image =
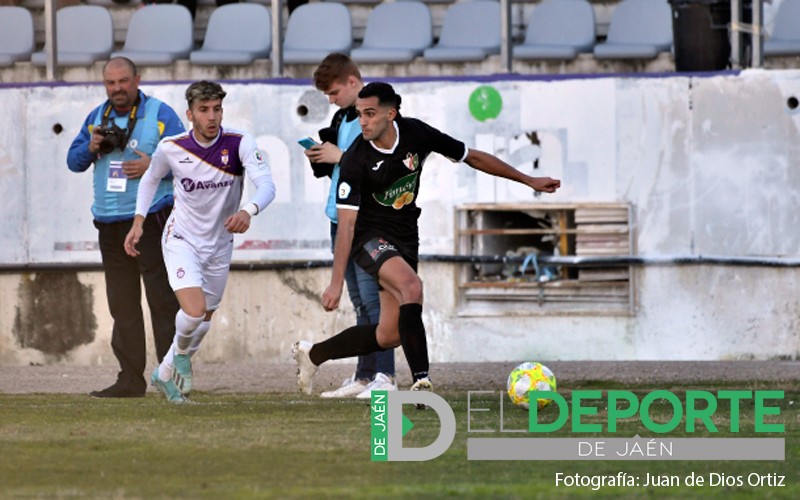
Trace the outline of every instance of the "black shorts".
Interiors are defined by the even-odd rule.
[[[417,261],[418,257],[417,252],[409,251],[411,250],[381,237],[374,237],[363,244],[354,248],[351,254],[354,261],[365,271],[377,280],[380,267],[391,257],[400,256],[417,272]]]

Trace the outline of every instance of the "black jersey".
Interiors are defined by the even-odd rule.
[[[436,152],[454,161],[463,161],[468,153],[466,145],[417,119],[399,117],[395,119],[399,139],[392,151],[380,150],[360,135],[340,160],[340,175],[337,193],[337,207],[358,210],[354,239],[354,248],[375,237],[384,237],[398,245],[412,249],[415,256],[419,243],[417,222],[421,211],[416,204],[423,164],[431,152]]]

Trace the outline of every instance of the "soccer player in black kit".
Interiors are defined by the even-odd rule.
[[[415,204],[419,189],[419,181],[425,159],[434,152],[489,174],[522,183],[537,191],[552,193],[560,187],[560,181],[552,178],[528,176],[494,156],[474,149],[417,119],[402,117],[399,113],[401,98],[388,83],[372,82],[359,91],[356,107],[362,132],[340,160],[341,170],[337,193],[338,227],[334,249],[334,259],[331,280],[322,297],[322,305],[328,312],[337,309],[343,289],[345,265],[349,255],[367,272],[376,277],[380,285],[380,318],[378,324],[353,326],[322,342],[299,341],[294,344],[293,355],[298,367],[298,385],[301,392],[311,395],[313,378],[320,364],[328,360],[357,356],[402,345],[413,379],[411,390],[432,390],[425,330],[422,319],[423,287],[417,271],[419,241],[417,221],[421,211]]]

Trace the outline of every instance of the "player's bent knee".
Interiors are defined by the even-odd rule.
[[[183,313],[187,317],[199,319],[201,322],[205,318],[207,313],[206,309],[201,307],[194,308],[188,307],[190,308],[182,308],[179,310],[179,314]]]
[[[180,334],[185,335],[190,334],[200,326],[204,319],[204,314],[196,316],[193,316],[182,309],[177,312],[175,322],[176,331]]]
[[[411,279],[404,283],[401,289],[402,301],[404,303],[422,303],[423,289],[422,281],[416,276],[415,279]]]
[[[379,341],[378,343],[381,348],[381,349],[386,350],[395,348],[401,345],[400,344],[399,338],[397,341],[388,343],[389,344],[385,344]]]
[[[389,332],[378,330],[376,332],[376,339],[379,346],[383,349],[389,349],[397,347],[400,345],[400,337],[398,331]]]

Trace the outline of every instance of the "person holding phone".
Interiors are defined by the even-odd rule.
[[[331,184],[325,211],[331,222],[331,240],[335,243],[338,225],[336,202],[336,192],[339,176],[339,162],[343,154],[362,132],[355,111],[355,104],[358,93],[364,86],[358,66],[347,56],[340,53],[330,53],[316,68],[313,77],[315,87],[326,95],[331,103],[340,107],[334,115],[330,127],[320,131],[321,145],[307,137],[297,142],[307,148],[305,155],[309,158],[315,177],[331,177]],[[343,381],[341,387],[321,394],[322,398],[339,398],[353,397],[369,400],[372,390],[396,390],[394,350],[388,350],[358,357],[355,374]],[[358,325],[378,324],[380,315],[380,301],[377,281],[351,260],[348,259],[344,277],[350,299],[355,309]]]
[[[319,145],[321,144],[317,142],[310,137],[304,137],[300,139],[299,138],[298,142],[303,148],[307,150]]]

